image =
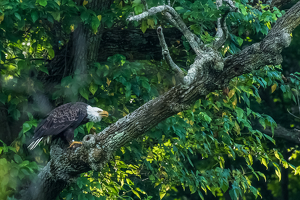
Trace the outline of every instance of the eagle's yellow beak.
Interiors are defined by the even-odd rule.
[[[110,114],[106,111],[102,111],[98,113],[103,117],[108,117],[109,115]]]

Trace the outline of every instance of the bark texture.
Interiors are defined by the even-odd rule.
[[[198,55],[184,79],[184,83],[171,88],[168,92],[155,99],[150,101],[128,115],[122,118],[98,134],[85,136],[82,142],[83,145],[75,149],[70,149],[66,148],[60,143],[52,144],[50,153],[51,159],[39,174],[35,185],[31,187],[33,192],[23,196],[24,199],[30,199],[34,200],[41,199],[47,200],[54,199],[64,187],[77,178],[80,173],[90,170],[95,170],[100,171],[104,166],[112,157],[115,151],[130,141],[145,133],[160,122],[177,113],[186,109],[197,100],[204,97],[209,93],[217,89],[220,89],[227,85],[231,78],[250,72],[266,65],[272,64],[276,65],[281,63],[282,59],[281,54],[282,49],[288,47],[291,41],[290,33],[300,22],[300,1],[281,18],[276,23],[274,27],[264,39],[259,43],[255,43],[237,54],[224,59],[219,56],[216,49],[209,47],[201,46],[197,39],[191,35],[172,10],[166,6],[158,7],[159,12],[166,11],[170,13],[181,30],[188,40],[195,51]]]

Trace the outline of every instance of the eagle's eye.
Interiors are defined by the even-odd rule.
[[[103,117],[108,117],[109,115],[110,114],[106,111],[100,110],[102,111],[98,111],[99,115]]]

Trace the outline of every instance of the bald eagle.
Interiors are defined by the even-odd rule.
[[[103,117],[108,117],[108,112],[96,107],[92,107],[85,103],[81,102],[77,102],[75,103],[68,103],[60,106],[56,108],[48,114],[47,118],[44,119],[37,127],[34,132],[34,136],[30,141],[30,143],[27,148],[31,150],[35,148],[39,143],[42,139],[46,139],[51,136],[55,138],[55,137],[59,137],[68,142],[71,146],[76,143],[81,143],[79,142],[74,142],[74,130],[79,126],[88,122],[100,122]]]

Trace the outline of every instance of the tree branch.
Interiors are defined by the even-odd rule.
[[[159,6],[150,8],[149,10],[138,15],[129,17],[127,20],[130,21],[138,21],[148,17],[154,15],[158,13],[169,12],[174,20],[169,21],[172,23],[176,22],[176,27],[179,27],[179,30],[183,33],[190,45],[197,55],[200,55],[202,52],[198,42],[199,38],[188,29],[186,25],[181,18],[177,12],[171,7],[167,5],[163,5],[165,6]]]
[[[97,135],[86,135],[82,141],[83,145],[75,149],[69,149],[57,144],[52,144],[50,153],[51,159],[49,162],[39,174],[38,184],[31,187],[37,189],[31,198],[26,198],[31,200],[40,199],[49,200],[58,195],[60,191],[80,174],[89,170],[101,171],[105,165],[112,157],[116,150],[143,134],[162,121],[186,109],[197,100],[204,97],[211,92],[227,84],[232,78],[257,69],[269,64],[279,64],[282,60],[280,53],[286,47],[290,44],[291,38],[290,34],[295,27],[299,25],[300,21],[300,2],[298,2],[280,19],[276,23],[274,27],[262,42],[256,43],[237,54],[229,57],[225,61],[221,58],[218,52],[211,48],[207,48],[203,50],[201,56],[196,57],[195,62],[192,64],[187,76],[184,79],[184,84],[177,85],[164,94],[157,98],[148,102],[133,112],[122,118],[102,131]],[[169,13],[169,6],[158,6],[160,12],[167,8]],[[150,14],[141,14],[137,19]],[[50,186],[45,189],[45,185]]]
[[[287,129],[278,124],[277,126],[278,127],[274,129],[274,137],[281,138],[293,143],[300,144],[300,130],[296,129]],[[271,136],[273,136],[273,134],[270,128],[265,129],[264,130],[262,126],[257,123],[254,123],[254,127],[261,131],[261,132]]]
[[[226,26],[226,21],[225,19],[227,15],[227,12],[223,17],[219,17],[217,21],[217,30],[214,43],[214,47],[217,49],[219,49],[224,43],[228,37],[228,30]],[[218,10],[220,9],[218,8],[222,6],[222,0],[216,0],[216,5]]]
[[[175,73],[176,77],[178,81],[175,82],[179,83],[177,82],[181,83],[183,82],[184,74],[182,70],[174,63],[171,57],[166,43],[164,37],[161,25],[160,27],[157,28],[157,32],[159,40],[160,40],[160,44],[162,48],[162,52],[163,56],[167,63],[170,67]]]

